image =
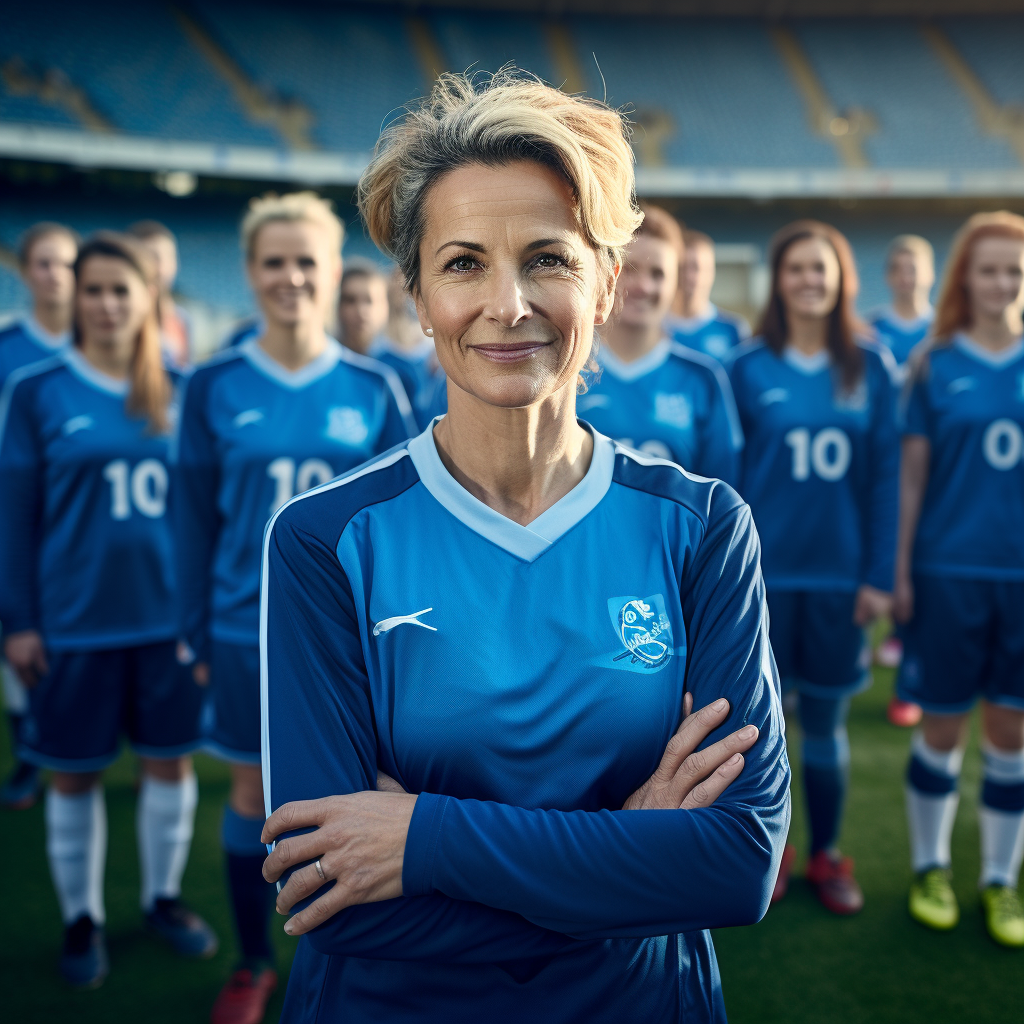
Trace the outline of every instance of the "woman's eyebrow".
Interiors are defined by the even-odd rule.
[[[452,240],[442,244],[436,251],[435,256],[446,248],[451,247],[456,247],[465,248],[475,252],[483,253],[486,249],[482,245],[466,241],[456,240]]]
[[[526,246],[526,250],[527,252],[557,244],[562,244],[566,240],[557,238],[547,238],[543,239],[540,239],[531,243]]]

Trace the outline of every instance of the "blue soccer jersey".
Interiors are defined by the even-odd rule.
[[[889,592],[893,585],[897,515],[899,450],[895,419],[892,357],[887,350],[872,343],[863,343],[864,376],[853,392],[843,390],[827,353],[808,358],[788,349],[781,357],[757,339],[740,348],[728,366],[745,438],[740,489],[751,508],[762,539],[764,576],[768,587],[789,590],[852,591],[864,583]]]
[[[144,418],[129,416],[124,406],[130,384],[95,370],[77,350],[72,349],[13,373],[0,400],[0,582],[0,618],[7,633],[30,629],[40,630],[50,650],[96,650],[132,646],[173,639],[176,634],[172,541],[168,515],[169,483],[169,438],[153,434]]]
[[[913,560],[915,570],[924,574],[995,580],[1024,580],[1024,341],[1000,353],[992,353],[961,334],[951,344],[932,347],[910,385],[902,412],[902,433],[927,437],[931,444],[929,477],[917,531]]]
[[[176,513],[180,575],[180,619],[182,635],[200,658],[208,658],[208,639],[255,645],[258,641],[260,545],[267,518],[294,495],[326,481],[408,438],[416,429],[403,388],[393,372],[376,362],[349,352],[331,338],[324,352],[298,371],[289,372],[250,339],[195,370],[186,388],[176,455],[179,496]]]
[[[414,349],[405,349],[398,346],[385,336],[381,336],[373,342],[368,354],[393,369],[401,381],[412,406],[419,429],[425,427],[430,418],[430,409],[434,399],[440,372],[433,342],[427,338]]]
[[[927,337],[933,318],[933,311],[930,307],[922,316],[912,320],[906,320],[898,315],[892,308],[887,306],[872,310],[867,317],[868,322],[875,331],[877,340],[891,351],[896,362],[901,368],[905,366],[913,348]]]
[[[15,370],[48,357],[66,347],[70,340],[70,332],[55,336],[46,331],[33,317],[22,317],[0,331],[0,389]]]
[[[789,821],[789,772],[754,529],[748,509],[731,489],[595,435],[592,463],[582,483],[526,527],[518,525],[474,498],[444,468],[430,430],[358,471],[285,506],[266,531],[262,615],[264,782],[268,813],[288,801],[374,789],[378,766],[418,797],[405,848],[402,898],[349,908],[300,941],[284,1015],[293,1022],[589,1021],[716,1021],[725,1019],[710,927],[754,922],[765,911]],[[651,775],[678,723],[686,690],[699,708],[724,695],[733,705],[729,719],[707,742],[748,722],[761,729],[741,776],[706,810],[622,811],[623,801]]]
[[[680,344],[722,361],[727,358],[732,349],[750,338],[750,328],[746,321],[736,314],[720,309],[712,304],[703,316],[688,318],[672,316],[666,319],[665,329],[671,339]]]
[[[598,351],[601,375],[577,401],[578,413],[602,432],[632,447],[676,463],[691,472],[736,484],[743,438],[728,376],[716,360],[664,339],[649,354],[626,364],[605,346]]]

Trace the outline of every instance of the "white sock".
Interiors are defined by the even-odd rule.
[[[180,894],[180,884],[188,859],[198,798],[197,780],[193,773],[178,782],[162,781],[149,776],[143,776],[137,807],[137,836],[141,867],[141,904],[144,912],[151,911],[156,898],[177,898]]]
[[[98,926],[105,923],[103,888],[107,841],[107,824],[103,787],[99,785],[85,793],[73,795],[59,793],[52,787],[48,788],[45,810],[48,858],[64,921],[68,926],[86,913]]]
[[[985,805],[983,788],[983,801],[979,808],[982,857],[981,886],[997,884],[1016,888],[1024,854],[1024,810],[1004,810]],[[1024,784],[1024,751],[1005,752],[986,743],[983,747],[984,775],[986,784],[1016,787]]]
[[[929,794],[909,784],[906,791],[906,804],[910,832],[912,861],[914,872],[935,866],[948,867],[951,863],[951,837],[959,802],[959,793],[955,788],[947,794]],[[934,749],[925,742],[922,733],[916,732],[912,740],[912,755],[935,775],[955,779],[959,777],[964,754],[963,749],[957,748],[947,752]]]

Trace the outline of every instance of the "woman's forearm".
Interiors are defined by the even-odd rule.
[[[903,438],[900,473],[898,529],[896,564],[897,576],[902,579],[910,578],[914,544],[924,496],[929,477],[930,443],[927,437],[916,435],[908,435]]]

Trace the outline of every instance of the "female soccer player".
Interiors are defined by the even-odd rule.
[[[361,355],[367,355],[372,345],[387,325],[389,314],[387,282],[383,273],[369,260],[346,261],[340,284],[338,303],[339,340],[349,349]]]
[[[927,239],[914,235],[899,235],[890,242],[886,258],[886,281],[892,296],[891,303],[868,314],[868,322],[874,329],[878,340],[889,348],[901,370],[901,377],[905,377],[906,367],[912,349],[924,339],[932,325],[933,312],[930,302],[930,294],[935,280],[934,251]]]
[[[145,255],[130,238],[99,234],[84,244],[75,263],[74,348],[12,374],[0,404],[0,615],[6,627],[5,655],[30,692],[30,706],[21,736],[23,757],[54,772],[46,803],[47,850],[66,929],[60,971],[74,986],[93,987],[105,977],[103,878],[107,837],[101,771],[116,759],[122,732],[141,756],[143,774],[137,820],[142,876],[142,905],[148,924],[185,955],[212,956],[218,946],[214,934],[179,899],[181,877],[188,857],[198,790],[188,754],[199,742],[200,691],[176,657],[171,534],[167,518],[169,430],[175,404],[174,383],[163,366],[155,314],[155,282]]]
[[[175,367],[184,368],[191,364],[193,356],[193,344],[191,320],[187,312],[174,302],[173,289],[179,268],[177,241],[173,233],[163,224],[154,220],[136,222],[129,229],[129,233],[138,240],[150,255],[156,267],[159,292],[157,310],[162,342],[166,356]]]
[[[595,331],[608,318],[623,250],[641,219],[633,203],[633,162],[617,112],[507,73],[478,88],[461,76],[444,76],[424,105],[389,129],[360,185],[361,211],[372,237],[401,267],[448,376],[449,412],[436,426],[349,476],[285,506],[271,522],[265,542],[261,631],[268,839],[279,839],[266,867],[293,935],[303,932],[284,1009],[289,1021],[721,1020],[725,1013],[709,927],[755,921],[765,910],[789,817],[787,762],[753,526],[747,509],[729,487],[624,448],[577,422],[574,395]],[[406,792],[374,792],[379,769],[397,783]]]
[[[195,678],[211,687],[204,718],[208,747],[232,763],[232,785],[221,831],[242,961],[214,1007],[213,1024],[262,1019],[265,1002],[277,983],[267,931],[272,894],[260,871],[266,852],[260,840],[264,819],[260,766],[258,614],[261,540],[268,517],[288,500],[408,438],[416,430],[401,385],[386,367],[349,352],[324,333],[341,275],[342,225],[326,202],[310,192],[254,199],[241,227],[249,279],[262,313],[263,333],[219,355],[194,373],[186,388],[177,455],[178,496],[176,510],[182,636],[196,657]]]
[[[739,348],[729,368],[745,438],[740,490],[750,505],[763,542],[763,565],[771,618],[771,640],[782,680],[799,691],[803,776],[810,828],[810,859],[806,875],[824,906],[838,914],[856,913],[864,903],[850,860],[840,856],[835,846],[840,828],[849,758],[846,721],[851,696],[870,684],[870,653],[863,628],[890,609],[894,567],[898,461],[890,356],[885,348],[858,339],[854,308],[858,284],[852,253],[845,238],[830,225],[800,220],[780,230],[770,245],[771,293],[757,339]],[[775,898],[782,897],[794,852],[788,849]]]
[[[742,434],[728,378],[717,360],[672,342],[664,334],[663,322],[676,292],[683,239],[678,223],[666,211],[654,206],[642,206],[644,220],[626,250],[616,288],[621,298],[617,313],[601,331],[601,344],[597,356],[601,375],[576,402],[580,414],[601,431],[641,451],[675,462],[693,473],[737,483]]]
[[[982,907],[989,935],[1004,946],[1024,947],[1024,912],[1017,889],[1024,845],[1024,531],[1024,342],[1021,335],[1024,304],[1024,218],[1003,212],[972,216],[955,239],[937,308],[933,341],[914,359],[904,413],[895,615],[905,626],[906,652],[898,684],[899,695],[924,707],[922,727],[914,736],[908,776],[908,812],[915,877],[909,901],[911,916],[931,928],[955,927],[960,914],[950,882],[950,839],[958,802],[957,786],[972,705],[982,699],[984,781],[981,793]]]

